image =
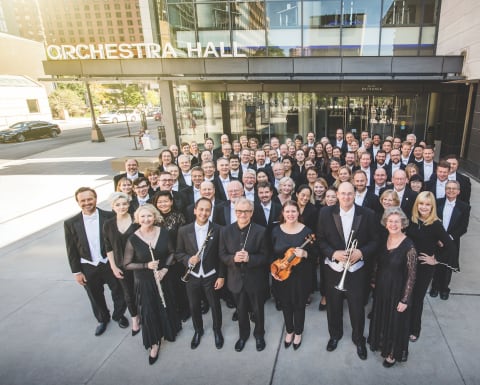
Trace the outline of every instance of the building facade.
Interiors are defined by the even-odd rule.
[[[405,136],[411,132],[430,143],[436,143],[441,154],[465,152],[465,119],[471,95],[464,71],[464,56],[461,50],[438,50],[443,14],[441,0],[274,0],[252,1],[168,0],[139,1],[143,23],[154,19],[155,25],[149,26],[149,37],[136,43],[152,42],[152,46],[142,48],[129,58],[120,54],[127,46],[116,46],[111,49],[120,52],[102,60],[71,55],[66,59],[45,61],[44,66],[47,74],[91,81],[110,79],[120,80],[146,79],[158,82],[168,142],[196,140],[200,142],[207,136],[217,138],[224,132],[235,138],[243,134],[266,139],[273,135],[283,138],[314,131],[317,137],[332,136],[338,127],[357,133],[366,130],[373,134]],[[116,40],[117,44],[134,42]]]

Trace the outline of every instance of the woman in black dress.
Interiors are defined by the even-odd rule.
[[[412,215],[411,222],[407,230],[407,234],[413,241],[418,254],[418,262],[416,278],[414,287],[411,314],[410,333],[410,341],[415,342],[419,337],[421,329],[421,320],[424,298],[434,273],[434,266],[439,262],[436,257],[449,256],[453,260],[457,260],[458,254],[458,250],[444,228],[436,213],[436,202],[435,197],[432,192],[425,191],[418,194],[412,210]],[[441,246],[447,252],[438,252]],[[440,262],[444,263],[449,262],[445,260]]]
[[[286,251],[291,247],[295,247],[295,255],[303,259],[300,263],[293,267],[290,275],[286,280],[280,281],[274,274],[273,276],[278,282],[278,299],[280,300],[286,327],[286,334],[284,344],[287,349],[292,343],[295,350],[299,348],[301,344],[305,318],[305,310],[308,298],[311,292],[312,264],[308,261],[310,246],[308,245],[303,250],[297,247],[305,242],[307,236],[313,233],[311,230],[299,221],[300,211],[297,202],[289,200],[283,204],[281,219],[281,224],[272,230],[272,236],[273,254],[275,259],[283,258]]]
[[[135,213],[135,221],[141,226],[129,238],[127,242],[124,257],[124,265],[126,269],[134,271],[137,299],[141,317],[142,327],[143,343],[146,349],[150,348],[149,363],[153,364],[157,360],[160,343],[162,338],[174,342],[177,333],[181,329],[181,325],[177,317],[173,300],[173,294],[164,282],[164,278],[168,272],[168,268],[173,258],[173,248],[168,230],[154,225],[160,218],[158,211],[150,204],[145,204],[137,209]]]
[[[133,272],[124,270],[124,252],[127,241],[130,235],[138,229],[138,225],[134,223],[129,212],[130,202],[130,197],[126,194],[121,192],[117,192],[110,195],[109,199],[112,209],[117,215],[105,221],[103,228],[104,232],[104,241],[108,259],[112,270],[116,278],[118,279],[123,291],[125,300],[130,314],[132,318],[132,336],[135,336],[140,330],[139,318],[137,314],[137,306],[134,291],[134,279]]]
[[[176,249],[176,244],[178,229],[187,223],[182,213],[175,209],[173,197],[170,191],[160,191],[155,194],[152,204],[159,210],[161,219],[159,223],[162,228],[166,228],[169,232],[173,245],[174,249]],[[183,264],[174,260],[171,265],[168,277],[166,277],[166,281],[171,288],[175,295],[175,301],[180,318],[185,322],[189,318],[190,314],[188,299],[185,284],[180,280],[185,271]]]
[[[375,285],[375,293],[368,341],[372,351],[380,350],[382,355],[385,359],[382,365],[388,368],[394,365],[396,361],[406,361],[408,354],[409,330],[409,314],[416,272],[417,256],[413,241],[404,235],[403,231],[408,225],[408,219],[399,207],[393,207],[386,210],[382,218],[382,224],[389,234],[377,261]]]

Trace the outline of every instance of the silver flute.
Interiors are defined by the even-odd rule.
[[[167,307],[163,291],[161,284],[161,280],[157,279],[157,278],[155,274],[155,269],[153,272],[155,281],[157,286],[158,291],[162,302],[165,308]],[[152,261],[155,261],[155,259],[152,247],[153,246],[149,245],[149,250],[151,255]]]
[[[202,256],[206,248],[208,242],[213,232],[213,228],[209,230],[209,231],[202,246],[196,255],[200,258]],[[189,262],[187,269],[185,273],[181,278],[181,281],[185,283],[189,281],[189,277],[194,268],[195,268],[196,264],[190,264]]]

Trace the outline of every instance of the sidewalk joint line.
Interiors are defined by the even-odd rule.
[[[283,334],[283,332],[285,328],[285,321],[282,325],[282,329],[281,330],[279,343],[278,343],[274,361],[270,377],[269,385],[273,385],[273,381],[275,373],[279,355],[282,344]]]
[[[450,345],[447,339],[442,327],[430,301],[430,299],[426,299],[429,305],[436,323],[439,328],[440,331],[449,351],[453,361],[462,380],[462,383],[466,385],[467,384],[466,379],[465,379],[457,361]]]

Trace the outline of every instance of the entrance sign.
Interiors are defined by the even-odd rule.
[[[218,47],[212,42],[208,42],[203,46],[201,42],[197,42],[195,46],[191,43],[187,43],[186,52],[173,47],[171,43],[166,43],[163,47],[155,43],[141,43],[129,44],[125,43],[117,44],[89,44],[67,45],[49,45],[46,49],[47,56],[49,60],[81,60],[104,59],[132,59],[137,58],[141,59],[146,58],[150,59],[187,57],[185,58],[216,58],[239,57],[246,57],[246,55],[239,53],[237,43],[233,41],[231,49],[227,46],[227,50],[224,42],[219,42]]]

